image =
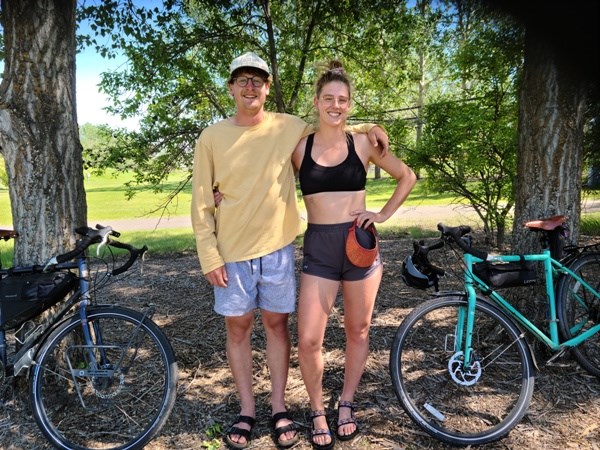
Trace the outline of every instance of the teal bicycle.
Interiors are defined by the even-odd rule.
[[[403,277],[408,285],[422,289],[436,287],[434,297],[418,306],[403,320],[396,333],[390,356],[390,372],[396,394],[408,416],[433,438],[454,445],[478,445],[496,441],[507,435],[526,413],[533,393],[536,362],[525,338],[525,330],[554,352],[548,363],[568,354],[572,355],[585,370],[600,378],[600,250],[593,246],[563,246],[559,244],[566,229],[564,215],[525,223],[530,230],[540,232],[543,250],[538,254],[492,256],[471,246],[470,228],[466,226],[452,227],[437,225],[442,237],[427,245],[423,241],[414,243],[414,253],[404,260]],[[502,287],[535,284],[544,282],[548,306],[547,321],[542,330],[498,292]],[[428,252],[443,248],[460,249],[463,271],[464,290],[438,292],[438,284],[445,271],[429,261]]]

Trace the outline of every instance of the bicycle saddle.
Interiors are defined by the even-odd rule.
[[[0,229],[0,239],[8,240],[8,239],[17,237],[17,233],[13,230],[10,230]]]
[[[563,215],[557,215],[547,218],[533,220],[525,222],[524,226],[532,230],[542,230],[551,231],[560,226],[567,220],[567,217]]]

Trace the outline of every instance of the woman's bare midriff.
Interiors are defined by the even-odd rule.
[[[307,211],[307,215],[308,223],[317,224],[331,224],[349,222],[353,221],[354,217],[350,213],[354,211],[364,211],[366,206],[366,190],[360,191],[327,192],[308,195],[304,196],[304,200]]]

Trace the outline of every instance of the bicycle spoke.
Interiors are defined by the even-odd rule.
[[[585,284],[572,277],[566,276],[561,279],[557,289],[557,307],[559,318],[559,327],[564,338],[569,339],[600,324],[600,299],[584,285],[587,285],[598,292],[600,288],[600,253],[584,253],[569,265],[569,269],[578,275]],[[582,367],[596,376],[600,376],[600,334],[596,333],[572,350],[572,354]]]
[[[139,448],[153,436],[162,426],[174,402],[176,374],[173,370],[174,359],[167,341],[155,325],[151,328],[143,326],[127,314],[120,314],[109,311],[89,315],[93,339],[102,345],[81,345],[81,326],[78,320],[61,330],[41,352],[40,366],[32,382],[32,392],[35,402],[35,414],[42,430],[54,441],[66,448],[104,449],[109,448]],[[57,371],[78,375],[71,377],[70,383],[63,382],[67,377],[58,377],[54,375]],[[119,366],[126,362],[128,367]]]
[[[499,439],[511,430],[526,411],[533,388],[532,363],[521,333],[494,309],[486,305],[478,305],[475,317],[475,328],[473,333],[471,359],[469,367],[464,364],[464,353],[447,346],[448,335],[454,336],[458,319],[458,310],[467,304],[458,297],[446,297],[422,304],[409,315],[398,330],[391,354],[390,367],[396,393],[408,415],[426,431],[437,439],[457,445],[477,445]]]

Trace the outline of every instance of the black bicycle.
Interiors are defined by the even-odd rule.
[[[121,306],[97,304],[95,292],[142,258],[148,247],[137,248],[112,239],[120,235],[110,227],[97,226],[97,230],[86,227],[76,230],[81,237],[73,251],[53,257],[46,265],[0,269],[0,378],[29,374],[32,411],[40,430],[57,449],[142,449],[164,426],[173,408],[176,396],[177,365],[174,353],[166,336],[152,320],[153,308],[140,312]],[[92,273],[88,247],[97,243],[97,253],[102,247],[106,256],[94,260],[103,262],[105,270]],[[126,262],[117,267],[116,249],[124,249],[129,253]],[[0,230],[0,238],[8,239],[17,236],[13,231]]]

